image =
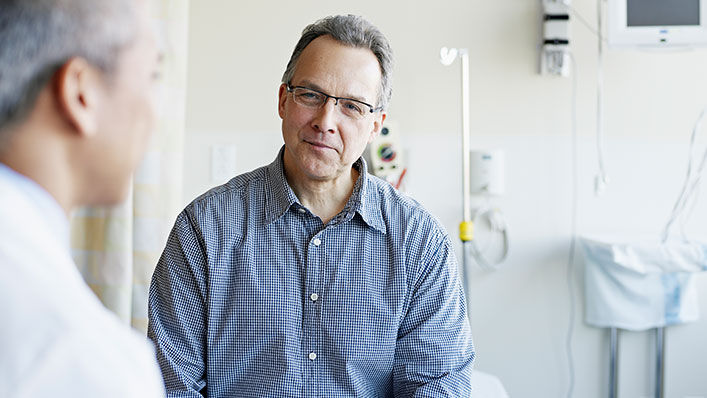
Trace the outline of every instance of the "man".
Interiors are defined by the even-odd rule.
[[[83,281],[70,256],[68,215],[75,206],[113,204],[124,199],[129,189],[130,177],[142,154],[153,123],[152,91],[158,59],[145,0],[0,0],[0,397],[164,397],[164,389],[151,345],[146,338],[131,330],[105,309]]]
[[[389,184],[367,174],[362,155],[366,145],[380,132],[390,94],[391,50],[385,37],[365,19],[353,16],[335,16],[318,21],[305,29],[286,68],[279,91],[278,110],[285,144],[272,164],[239,176],[197,198],[179,216],[153,277],[150,293],[148,334],[155,342],[169,397],[197,397],[208,392],[208,397],[294,397],[470,396],[469,378],[474,354],[457,266],[447,235],[439,223],[416,203],[396,192]]]

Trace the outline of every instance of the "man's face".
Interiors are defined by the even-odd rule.
[[[320,108],[310,108],[294,102],[292,94],[287,92],[286,85],[281,85],[279,92],[279,114],[282,119],[282,130],[285,143],[285,164],[288,174],[293,173],[306,179],[321,181],[334,179],[350,171],[352,164],[361,156],[367,144],[378,134],[386,114],[380,112],[368,113],[358,120],[348,117],[339,109],[343,104],[335,105],[331,98]],[[317,90],[332,96],[356,99],[376,107],[381,75],[379,64],[375,56],[369,49],[348,47],[327,36],[321,36],[310,43],[300,55],[290,86],[301,86]]]
[[[92,159],[90,163],[95,166],[95,173],[90,178],[96,185],[94,202],[105,204],[114,203],[123,199],[129,190],[131,176],[141,159],[154,126],[156,94],[156,81],[159,76],[159,57],[146,0],[135,0],[137,17],[135,38],[121,53],[117,66],[112,76],[108,77],[102,85],[99,93],[101,100],[98,107],[98,133],[90,149]]]

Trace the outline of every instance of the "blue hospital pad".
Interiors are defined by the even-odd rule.
[[[605,328],[618,328],[637,331],[694,321],[698,319],[699,313],[696,287],[692,277],[694,273],[707,270],[707,244],[693,242],[670,242],[663,244],[656,241],[622,242],[618,240],[608,241],[590,238],[580,238],[583,248],[585,268],[585,292],[586,322],[590,325]]]

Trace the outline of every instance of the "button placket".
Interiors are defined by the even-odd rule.
[[[321,308],[319,304],[321,301],[318,291],[320,287],[324,261],[324,251],[323,240],[321,237],[320,231],[311,231],[315,234],[310,236],[309,244],[307,249],[306,283],[304,288],[309,291],[305,296],[308,301],[304,309],[304,315],[305,337],[303,342],[308,350],[304,352],[305,360],[309,364],[306,371],[314,386],[319,378],[317,374],[318,362],[318,351],[321,347],[321,316],[320,312]],[[322,228],[318,224],[316,228]]]

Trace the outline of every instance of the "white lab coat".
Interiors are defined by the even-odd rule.
[[[147,339],[120,322],[117,317],[105,309],[83,281],[70,256],[68,237],[68,220],[57,202],[38,185],[0,163],[0,397],[164,397],[164,389],[152,348]]]

